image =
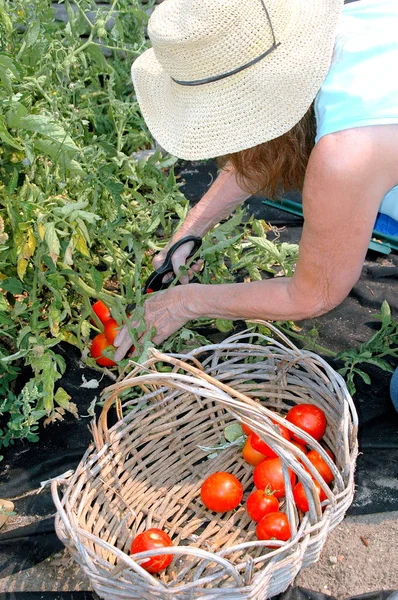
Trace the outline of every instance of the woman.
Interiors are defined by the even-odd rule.
[[[133,65],[132,75],[143,116],[159,145],[184,160],[226,156],[225,168],[170,241],[170,245],[185,235],[202,236],[253,193],[262,190],[269,195],[302,185],[305,220],[295,276],[248,283],[217,285],[192,284],[173,287],[145,301],[145,317],[148,331],[155,327],[154,344],[159,344],[188,321],[196,318],[297,320],[318,316],[333,309],[346,297],[360,276],[371,233],[381,204],[389,218],[398,218],[398,171],[398,10],[397,0],[360,0],[344,6],[342,0],[166,0],[154,11],[148,27],[153,48],[141,55]],[[126,327],[116,339],[117,359],[123,358],[131,344]],[[175,254],[173,266],[176,274],[191,250],[188,243]],[[162,265],[167,247],[154,260],[154,267]],[[316,131],[310,110],[315,99]]]

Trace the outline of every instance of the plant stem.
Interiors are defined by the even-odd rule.
[[[299,340],[309,347],[313,351],[326,356],[333,358],[337,357],[337,353],[332,351],[331,350],[320,345],[313,341],[312,338],[304,334],[300,334],[293,331],[278,324],[278,328],[289,337]]]

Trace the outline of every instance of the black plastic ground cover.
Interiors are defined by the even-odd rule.
[[[99,597],[95,594],[90,592],[11,592],[9,593],[0,593],[0,600],[98,600]],[[273,600],[335,600],[333,596],[327,595],[309,590],[299,587],[291,587],[284,593],[274,597]],[[347,600],[398,600],[398,592],[390,590],[383,590],[347,598]]]
[[[60,382],[79,407],[80,420],[68,414],[64,421],[56,423],[40,431],[40,444],[31,444],[20,441],[4,451],[5,459],[0,465],[0,497],[13,500],[17,514],[35,522],[8,532],[0,532],[0,578],[25,569],[40,562],[62,547],[55,534],[53,526],[54,505],[48,488],[37,494],[41,483],[76,467],[91,441],[89,407],[93,400],[112,381],[104,377],[96,389],[82,388],[83,378],[99,380],[101,376],[98,371],[82,367],[78,353],[74,348],[66,345],[59,348],[67,361],[67,370]],[[360,450],[355,477],[356,496],[347,514],[360,515],[398,510],[398,417],[389,398],[389,375],[375,367],[367,370],[372,380],[371,386],[357,380],[357,393],[354,399],[359,415],[359,438]],[[299,323],[306,331],[315,326],[319,332],[319,343],[337,352],[351,348],[370,337],[378,322],[371,316],[379,312],[382,301],[387,300],[396,318],[398,314],[398,257],[395,253],[386,259],[369,252],[360,281],[354,287],[348,298],[338,307],[323,317]],[[279,227],[282,241],[297,242],[301,236],[302,219],[263,205],[262,198],[253,198],[248,205],[249,211]],[[181,180],[186,182],[183,190],[192,201],[196,201],[205,191],[216,174],[213,163],[185,165],[180,171]],[[335,361],[328,359],[334,368],[340,367]]]

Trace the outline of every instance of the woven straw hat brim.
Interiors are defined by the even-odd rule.
[[[290,130],[305,114],[315,97],[329,69],[333,52],[336,27],[344,0],[300,0],[297,14],[286,31],[279,47],[263,60],[242,72],[219,81],[195,87],[179,85],[163,70],[152,49],[147,50],[132,65],[132,78],[142,114],[153,137],[168,152],[182,159],[197,160],[212,158],[247,149],[280,136]]]

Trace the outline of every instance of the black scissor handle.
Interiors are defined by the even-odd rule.
[[[175,243],[168,251],[165,259],[162,265],[150,275],[145,284],[142,293],[148,293],[148,290],[154,291],[158,291],[167,287],[168,287],[173,280],[166,283],[162,281],[165,274],[173,271],[172,257],[177,250],[183,245],[190,242],[194,243],[193,249],[189,254],[187,258],[191,258],[195,254],[202,244],[202,240],[200,237],[192,236],[186,236]]]

